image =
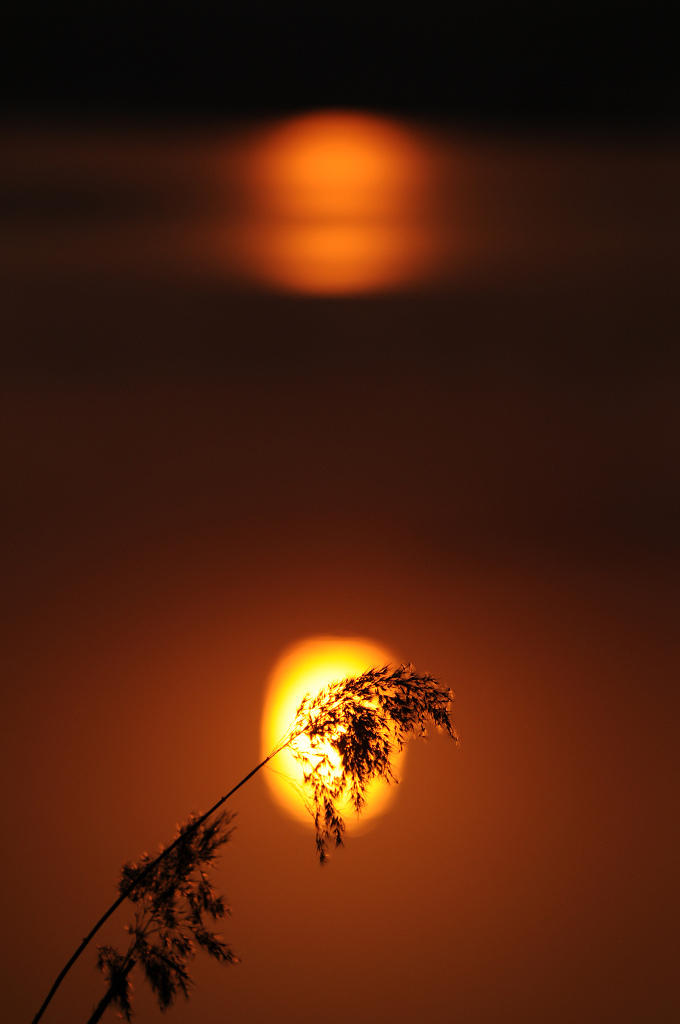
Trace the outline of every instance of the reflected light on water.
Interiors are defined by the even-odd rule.
[[[258,133],[242,155],[240,173],[245,213],[233,230],[230,248],[238,271],[251,280],[282,290],[301,293],[338,295],[388,290],[421,283],[432,275],[443,243],[437,225],[435,156],[425,139],[390,119],[361,113],[324,112],[306,115],[275,124]]]

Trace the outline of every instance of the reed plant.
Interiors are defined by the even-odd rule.
[[[341,810],[346,802],[360,815],[365,806],[367,788],[377,778],[394,783],[394,758],[411,736],[424,737],[430,726],[459,741],[450,719],[451,691],[431,676],[419,673],[410,665],[383,666],[332,683],[303,699],[289,728],[268,756],[204,814],[191,817],[179,827],[176,838],[154,858],[145,853],[137,862],[124,864],[118,884],[119,895],[85,938],[60,973],[32,1022],[38,1024],[61,982],[102,925],[126,899],[134,909],[134,921],[125,927],[130,938],[124,953],[111,946],[98,946],[98,965],[108,986],[87,1024],[95,1024],[110,1005],[129,1021],[132,1016],[132,971],[138,967],[156,995],[161,1010],[170,1007],[178,993],[188,998],[192,983],[188,965],[199,948],[220,963],[235,964],[239,959],[211,924],[225,918],[230,911],[223,897],[217,894],[207,872],[232,834],[231,816],[218,809],[283,749],[289,749],[301,768],[302,784],[299,789],[314,822],[317,857],[325,865],[332,848],[342,846],[346,829]]]

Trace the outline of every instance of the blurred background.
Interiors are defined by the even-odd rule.
[[[453,687],[460,748],[438,736],[409,750],[395,802],[321,871],[315,859],[313,827],[287,817],[259,774],[233,800],[237,826],[216,878],[234,911],[223,930],[243,963],[225,970],[197,956],[195,993],[168,1012],[174,1022],[405,1021],[664,1023],[678,1019],[678,376],[679,78],[672,22],[655,5],[598,3],[556,10],[544,4],[372,5],[329,10],[258,4],[9,3],[2,13],[0,219],[2,385],[2,886],[5,1019],[29,1023],[61,967],[113,897],[121,863],[172,839],[175,823],[212,804],[258,762],[264,700],[275,663],[291,644],[312,636],[365,637]],[[85,1021],[103,991],[93,948],[86,951],[44,1015],[45,1022]],[[139,981],[136,1019],[151,1022],[162,1016]],[[125,945],[122,910],[96,941]]]

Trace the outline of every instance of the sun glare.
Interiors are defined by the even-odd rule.
[[[243,168],[249,213],[235,241],[241,269],[260,282],[280,289],[302,293],[340,295],[401,287],[427,277],[440,245],[433,204],[433,157],[424,141],[402,125],[382,117],[352,112],[330,111],[300,116],[269,127],[253,142]]]
[[[270,677],[263,717],[262,734],[263,757],[275,748],[294,720],[297,708],[307,692],[314,697],[324,685],[347,677],[360,675],[369,668],[395,662],[394,656],[385,648],[369,639],[322,637],[304,639],[285,650],[274,667]],[[305,805],[301,770],[291,753],[284,749],[274,757],[265,774],[271,792],[277,803],[296,819],[309,822],[310,818]],[[360,824],[383,813],[394,798],[396,787],[379,780],[369,787],[366,806],[358,822],[352,809],[346,805],[340,809],[348,823]]]

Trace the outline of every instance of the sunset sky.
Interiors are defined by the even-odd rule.
[[[435,734],[407,749],[394,799],[321,868],[315,857],[313,824],[289,813],[261,771],[226,806],[238,815],[215,880],[234,911],[221,929],[242,962],[225,969],[197,955],[194,993],[162,1016],[140,978],[135,991],[136,1020],[175,1024],[456,1021],[462,1024],[670,1024],[678,1019],[678,459],[678,145],[670,129],[575,124],[543,114],[530,130],[481,117],[371,102],[316,103],[305,80],[306,103],[177,116],[167,95],[163,116],[86,115],[65,95],[58,120],[25,113],[45,100],[38,80],[33,93],[16,81],[0,173],[3,343],[2,788],[3,1021],[29,1024],[59,970],[113,898],[121,864],[172,840],[176,823],[214,803],[262,759],[264,711],[276,666],[294,644],[312,638],[359,638],[451,686],[460,745]],[[84,1024],[104,989],[95,965],[97,942],[126,945],[124,906],[81,957],[44,1015],[45,1024]]]

